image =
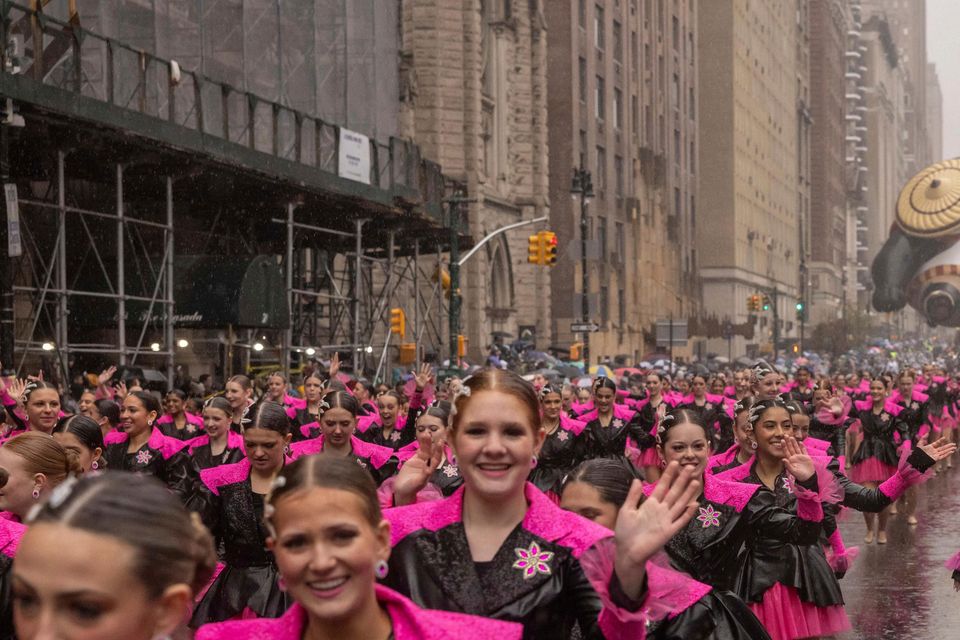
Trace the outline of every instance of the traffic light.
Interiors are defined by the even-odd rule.
[[[404,311],[400,308],[392,308],[390,311],[390,331],[391,333],[399,336],[402,341],[405,337],[405,316]]]
[[[541,242],[541,234],[539,233],[528,237],[528,262],[532,264],[543,265],[544,263],[543,246]]]
[[[771,308],[771,301],[769,296],[765,295],[762,298],[762,310],[765,311],[769,311]]]
[[[579,342],[574,343],[570,346],[569,355],[571,361],[579,361],[582,356],[582,351],[583,343]]]
[[[747,308],[748,312],[756,311],[755,304],[755,296],[750,294],[747,298]]]
[[[417,356],[417,347],[416,343],[401,343],[399,350],[399,363],[407,365],[412,364],[416,364]]]
[[[468,340],[464,335],[457,335],[457,355],[461,358],[466,357],[467,354]]]
[[[438,266],[436,268],[432,277],[433,282],[439,282],[446,296],[449,297],[450,293],[451,281],[450,275],[448,271]]]
[[[769,300],[758,294],[754,294],[748,297],[748,311],[758,312],[762,309],[768,311],[769,307],[764,305],[768,304]]]
[[[806,319],[805,306],[804,302],[797,302],[795,306],[796,308],[796,319],[799,321],[803,321]]]
[[[542,239],[542,247],[544,264],[547,266],[553,266],[556,262],[558,251],[558,240],[556,234],[550,231],[544,231],[539,234]]]

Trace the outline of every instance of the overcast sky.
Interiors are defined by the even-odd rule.
[[[960,157],[960,35],[957,30],[960,25],[960,2],[956,0],[926,0],[928,61],[935,62],[943,95],[943,152],[945,158]]]

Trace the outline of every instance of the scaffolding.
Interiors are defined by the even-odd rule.
[[[451,338],[445,333],[446,299],[436,272],[452,241],[442,205],[450,186],[437,165],[421,159],[417,147],[405,140],[371,141],[369,183],[340,176],[339,126],[198,73],[130,45],[82,28],[76,15],[64,21],[7,0],[0,0],[0,42],[18,42],[0,52],[0,97],[11,99],[26,125],[14,131],[0,124],[4,182],[16,185],[24,254],[12,261],[3,280],[13,292],[17,369],[56,369],[62,379],[98,360],[161,369],[169,385],[179,363],[174,331],[181,331],[176,290],[182,279],[181,263],[189,256],[272,256],[284,277],[289,321],[279,331],[276,353],[281,367],[289,370],[301,354],[350,349],[355,370],[383,373],[395,358],[385,318],[394,306],[406,308],[419,355],[438,350]],[[227,351],[251,345],[227,326],[212,339]]]

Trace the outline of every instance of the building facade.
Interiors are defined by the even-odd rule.
[[[692,0],[668,3],[647,1],[569,0],[548,12],[551,224],[566,248],[553,274],[551,319],[559,343],[571,343],[580,339],[570,331],[570,323],[582,319],[581,202],[570,197],[572,168],[581,167],[591,173],[595,195],[588,207],[588,245],[586,261],[589,278],[591,320],[601,326],[590,338],[591,361],[603,361],[621,355],[634,363],[655,347],[655,321],[698,313],[697,257],[694,239],[697,203],[697,6]]]
[[[740,353],[771,349],[775,333],[783,340],[800,336],[794,305],[804,297],[803,279],[799,277],[810,233],[809,204],[809,77],[808,2],[765,3],[740,0],[731,3],[700,3],[698,10],[700,71],[699,82],[699,175],[701,200],[709,205],[696,232],[705,313],[741,324],[756,319],[754,341],[735,337],[731,352]],[[747,308],[747,297],[759,292],[769,296],[780,322],[775,326],[773,308],[752,315]],[[707,343],[710,351],[726,350],[727,344],[718,340]]]
[[[810,0],[810,45],[811,67],[810,74],[812,129],[812,157],[817,159],[811,165],[811,228],[817,231],[811,234],[808,300],[809,323],[816,324],[836,319],[840,316],[844,299],[844,274],[847,250],[847,189],[845,184],[847,119],[848,115],[846,92],[847,42],[850,24],[847,0]]]
[[[416,142],[428,158],[443,165],[446,174],[465,185],[469,203],[464,204],[465,232],[478,240],[502,226],[549,215],[547,160],[547,37],[543,3],[510,0],[402,0],[400,63],[400,133]],[[546,221],[499,235],[473,255],[461,270],[462,313],[461,332],[469,339],[469,353],[476,359],[496,334],[533,337],[542,349],[550,343],[550,269],[527,263],[527,236],[548,226]]]
[[[935,163],[943,159],[943,97],[935,63],[928,63],[926,77],[926,123],[929,145],[930,161]]]

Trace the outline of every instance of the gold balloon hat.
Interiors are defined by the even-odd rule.
[[[960,234],[960,159],[950,159],[927,167],[912,178],[900,192],[897,205],[897,223],[905,233],[913,236],[932,237]]]

